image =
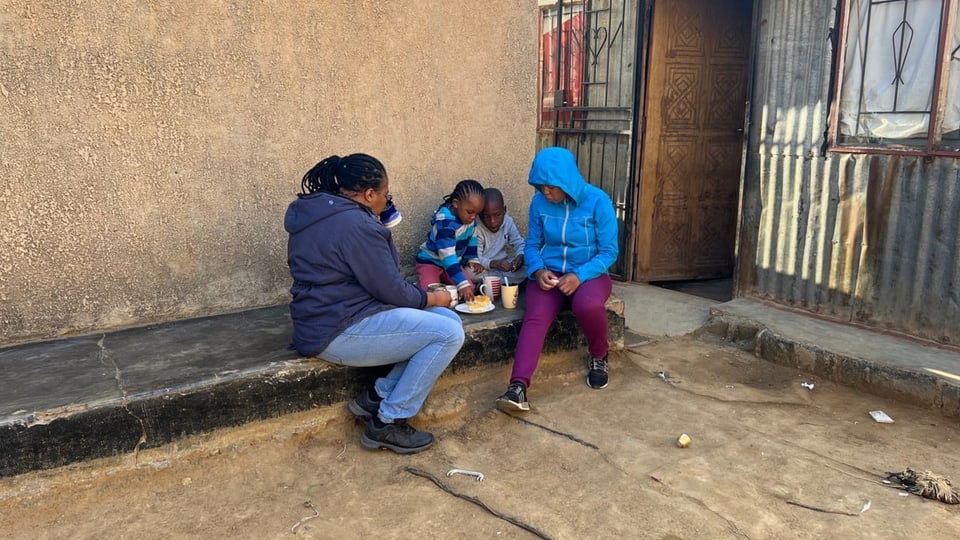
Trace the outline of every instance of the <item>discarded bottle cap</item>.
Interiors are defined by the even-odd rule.
[[[679,436],[676,442],[677,446],[681,448],[687,448],[692,443],[691,439],[688,435],[684,433]]]

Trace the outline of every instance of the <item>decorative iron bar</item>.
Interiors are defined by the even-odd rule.
[[[894,79],[891,84],[896,84],[898,89],[900,85],[905,84],[903,77],[903,72],[913,40],[914,31],[913,28],[906,19],[906,1],[903,15],[903,19],[894,31],[892,36],[893,48],[894,70]],[[906,45],[903,44],[906,39]],[[900,37],[897,36],[899,32]]]
[[[874,116],[888,114],[932,116],[935,98],[932,93],[933,84],[931,80],[931,93],[927,101],[928,105],[926,109],[902,108],[901,100],[902,89],[907,83],[904,77],[904,72],[909,63],[930,60],[910,57],[915,30],[909,19],[911,0],[873,0],[868,2],[863,43],[863,50],[860,65],[860,98],[858,102],[857,115],[858,120],[854,129],[854,138],[862,138],[860,119],[866,116]],[[875,10],[880,6],[898,3],[902,4],[901,19],[890,34],[891,49],[889,57],[893,64],[894,76],[890,84],[895,87],[891,106],[887,109],[865,109],[865,101],[863,97],[868,90],[866,86],[869,52],[874,47],[881,44],[871,35],[877,31],[874,22]],[[936,27],[938,30],[944,14],[945,0],[940,0],[939,19]],[[850,10],[857,10],[857,6],[852,6]]]

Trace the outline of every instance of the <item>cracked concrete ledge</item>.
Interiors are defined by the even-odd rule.
[[[716,335],[743,349],[751,351],[762,359],[793,368],[872,394],[931,409],[947,417],[960,418],[960,378],[955,375],[960,369],[960,355],[938,348],[858,328],[807,318],[800,314],[780,312],[775,308],[756,305],[747,307],[750,300],[738,299],[712,308],[710,321],[699,331]],[[786,321],[795,320],[794,330]]]
[[[383,368],[361,369],[338,366],[316,359],[290,357],[287,346],[290,322],[284,306],[250,312],[120,331],[98,336],[81,336],[68,343],[62,340],[0,350],[0,369],[29,370],[29,376],[51,381],[32,390],[20,390],[20,400],[39,404],[43,399],[29,399],[31,392],[56,392],[58,380],[74,375],[81,380],[80,388],[91,388],[83,400],[70,393],[71,403],[30,412],[20,409],[15,397],[0,405],[19,409],[0,417],[0,478],[60,466],[85,460],[128,453],[165,444],[191,435],[349,400]],[[467,341],[449,368],[452,372],[505,364],[513,357],[522,317],[522,310],[500,310],[487,314],[463,316]],[[564,312],[552,326],[544,349],[546,353],[580,348],[586,345],[572,312]],[[611,346],[622,350],[625,330],[622,300],[612,299],[607,303]],[[54,351],[55,359],[43,357],[44,351]],[[14,375],[8,374],[6,384],[12,384]],[[58,368],[70,366],[69,374]]]

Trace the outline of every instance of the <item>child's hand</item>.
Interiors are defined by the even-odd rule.
[[[461,302],[469,302],[473,300],[475,295],[474,288],[472,284],[470,285],[466,285],[458,289],[458,292]]]
[[[516,256],[513,261],[511,266],[510,271],[515,271],[523,266],[524,261],[524,257],[522,253]]]
[[[478,262],[471,262],[470,261],[469,266],[471,270],[474,274],[481,274],[484,270],[483,266]]]
[[[511,271],[513,270],[512,266],[512,262],[505,259],[500,260],[492,261],[490,265],[492,268],[503,271]]]

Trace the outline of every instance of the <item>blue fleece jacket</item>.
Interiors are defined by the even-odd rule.
[[[528,233],[524,254],[528,275],[532,279],[538,270],[545,268],[559,274],[574,273],[582,283],[605,274],[618,257],[618,224],[611,200],[604,191],[586,182],[579,171],[573,154],[564,148],[552,147],[541,150],[535,157],[529,174],[528,183],[537,190],[531,202],[529,213]],[[562,203],[552,203],[539,191],[542,185],[560,187],[567,196]]]
[[[426,293],[405,280],[400,272],[399,257],[390,232],[369,209],[349,199],[327,193],[301,195],[287,208],[284,225],[288,234],[288,265],[294,282],[290,290],[293,297],[290,306],[293,329],[292,347],[305,356],[320,354],[335,337],[360,320],[376,313],[397,307],[424,308],[427,302]]]

